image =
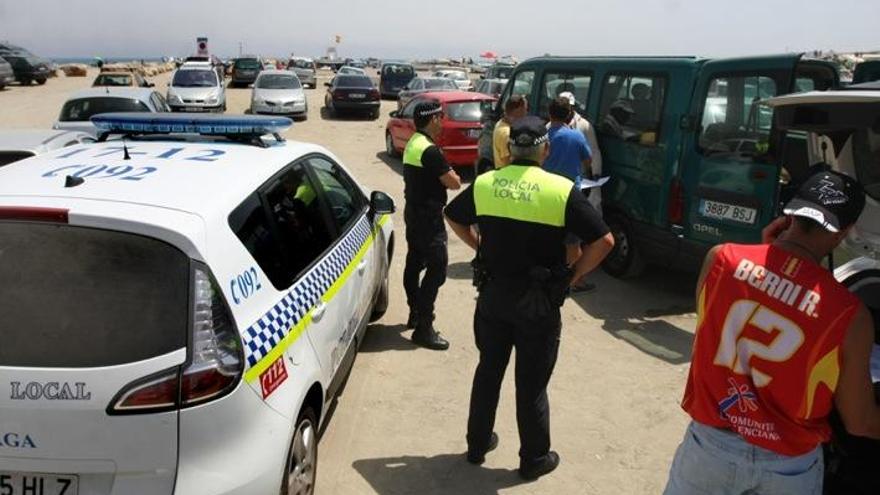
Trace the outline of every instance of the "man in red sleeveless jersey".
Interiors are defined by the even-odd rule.
[[[821,494],[823,467],[821,444],[830,438],[829,414],[835,406],[850,434],[880,439],[880,409],[874,401],[869,366],[874,330],[870,313],[820,262],[840,244],[857,220],[866,201],[860,184],[846,175],[828,171],[811,176],[784,209],[786,217],[776,220],[765,231],[765,243],[756,245],[723,244],[711,249],[704,262],[697,286],[698,323],[690,371],[681,407],[693,418],[671,466],[665,494]]]

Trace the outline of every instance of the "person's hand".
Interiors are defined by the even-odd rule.
[[[781,233],[785,231],[791,224],[791,216],[781,216],[770,222],[762,231],[762,243],[769,244],[775,241]]]

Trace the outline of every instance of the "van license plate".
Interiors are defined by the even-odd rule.
[[[701,215],[709,218],[727,220],[751,225],[755,223],[756,219],[757,209],[739,206],[708,200],[701,200],[700,209]]]
[[[0,472],[0,493],[11,495],[78,495],[78,477],[73,475],[64,475],[33,473],[18,473]]]

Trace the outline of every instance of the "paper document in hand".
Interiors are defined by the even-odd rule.
[[[587,179],[582,179],[580,183],[581,189],[584,190],[592,188],[600,187],[607,183],[611,177],[605,176],[595,180]]]

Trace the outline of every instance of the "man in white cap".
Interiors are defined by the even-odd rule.
[[[568,91],[563,91],[558,96],[569,100],[572,110],[572,117],[568,124],[569,128],[580,130],[589,144],[592,153],[591,158],[590,172],[585,171],[584,177],[591,179],[598,179],[602,173],[602,158],[596,134],[593,125],[576,111],[577,101],[573,93]],[[593,188],[589,195],[589,201],[601,215],[601,190],[598,188]]]

